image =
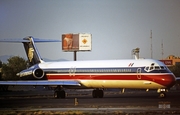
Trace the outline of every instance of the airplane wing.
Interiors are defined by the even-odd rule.
[[[72,81],[66,80],[68,81],[62,80],[63,81],[60,80],[56,81],[42,80],[36,80],[28,81],[30,80],[26,81],[0,81],[0,85],[57,85],[72,86],[80,86],[82,85],[78,82],[76,81]]]

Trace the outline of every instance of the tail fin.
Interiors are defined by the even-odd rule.
[[[22,42],[24,46],[26,53],[27,56],[29,61],[30,66],[38,63],[42,63],[43,62],[41,57],[38,51],[34,42],[34,39],[31,37],[27,37],[25,38],[24,39],[24,40],[28,40],[30,42]]]
[[[39,53],[35,44],[35,42],[39,42],[37,43],[42,42],[60,42],[60,40],[52,40],[42,39],[34,38],[31,36],[27,36],[29,37],[26,37],[22,39],[12,39],[0,40],[0,42],[10,42],[19,43],[23,43],[26,53],[27,57],[28,57],[29,63],[30,66],[34,65],[38,63],[42,63],[43,61]]]

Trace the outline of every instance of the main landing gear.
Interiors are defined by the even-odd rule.
[[[93,89],[92,96],[94,98],[103,98],[104,94],[104,91],[101,89],[95,89],[94,91]]]
[[[66,93],[63,89],[62,86],[57,86],[54,90],[54,97],[57,98],[66,98]],[[103,98],[104,94],[104,91],[101,89],[97,89],[99,88],[95,89],[92,91],[92,97],[95,98]]]
[[[55,89],[54,93],[54,97],[57,98],[65,98],[66,97],[66,93],[65,92],[61,86],[57,86]]]

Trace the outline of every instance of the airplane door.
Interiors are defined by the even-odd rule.
[[[141,68],[138,68],[137,71],[137,78],[140,79],[141,79]]]
[[[71,67],[69,70],[69,76],[75,76],[76,68],[77,67]]]

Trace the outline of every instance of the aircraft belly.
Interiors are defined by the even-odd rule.
[[[96,88],[131,88],[146,89],[151,89],[164,88],[164,86],[156,83],[155,82],[151,82],[144,80],[80,80],[80,82],[83,86],[87,87]]]

